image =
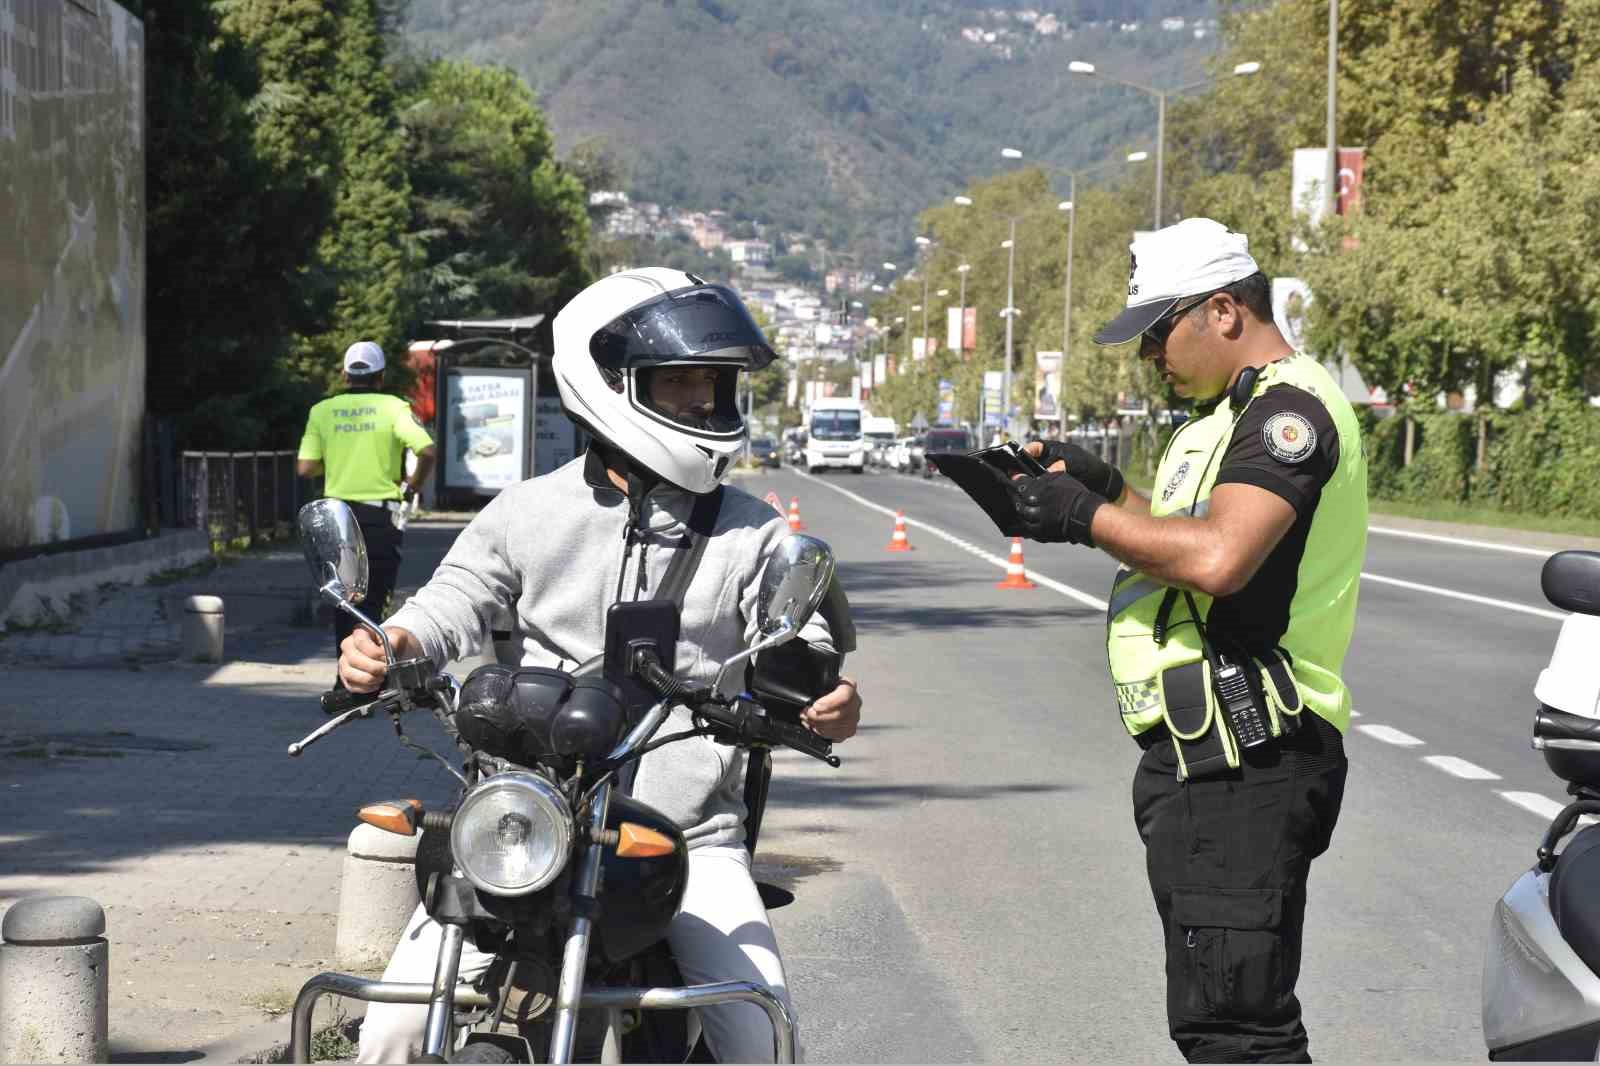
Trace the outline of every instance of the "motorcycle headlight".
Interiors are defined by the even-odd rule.
[[[479,889],[497,896],[520,896],[535,892],[553,882],[569,858],[572,840],[572,814],[564,796],[540,776],[522,771],[493,775],[469,793],[454,816],[450,838],[454,860],[468,880]]]

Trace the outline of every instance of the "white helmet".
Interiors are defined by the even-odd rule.
[[[761,370],[777,357],[735,292],[680,271],[663,268],[642,268],[608,276],[578,293],[558,314],[553,325],[553,368],[565,413],[584,428],[660,478],[697,495],[711,492],[722,480],[745,441],[747,430],[736,403],[738,370]],[[651,404],[647,385],[650,372],[667,365],[728,368],[717,380],[714,411],[706,418],[686,417]]]

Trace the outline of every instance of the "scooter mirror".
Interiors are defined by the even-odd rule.
[[[835,561],[831,548],[821,540],[801,534],[789,534],[783,538],[767,561],[758,591],[757,621],[762,640],[780,636],[785,639],[794,636],[817,609],[830,584]]]
[[[349,506],[341,500],[323,498],[306,504],[298,512],[297,525],[302,548],[316,587],[330,599],[358,603],[364,599],[368,584],[368,563],[363,534]]]
[[[1558,552],[1546,560],[1541,573],[1541,587],[1548,601],[1559,608],[1581,614],[1600,615],[1600,552],[1575,550]]]

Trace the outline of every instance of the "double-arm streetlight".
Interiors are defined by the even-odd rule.
[[[1008,238],[1000,246],[1008,251],[1006,308],[1001,312],[1006,318],[1005,335],[1005,360],[1003,378],[1003,408],[1006,430],[1011,433],[1013,429],[1011,418],[1013,346],[1013,322],[1016,310],[1014,306],[1014,268],[1016,225],[1019,216],[1001,214],[994,212],[983,212],[996,218],[1003,219],[1008,222]],[[973,207],[973,199],[964,195],[954,196],[954,203],[963,207]]]
[[[1076,183],[1079,175],[1126,163],[1139,163],[1148,159],[1148,152],[1137,151],[1128,154],[1124,160],[1111,160],[1085,167],[1071,169],[1043,162],[1032,164],[1051,171],[1064,174],[1069,178],[1069,199],[1059,202],[1058,209],[1068,214],[1067,248],[1066,253],[1062,347],[1062,368],[1064,373],[1070,353],[1070,321],[1071,317],[1075,222],[1077,215]],[[1058,428],[1058,437],[1065,440],[1066,428],[1065,409],[1061,407]],[[1001,154],[1007,159],[1022,159],[1022,152],[1016,149],[1004,148]]]
[[[1156,143],[1156,161],[1154,223],[1153,228],[1158,229],[1162,226],[1164,163],[1164,138],[1166,102],[1168,97],[1208,85],[1213,79],[1206,79],[1172,88],[1163,89],[1114,77],[1099,72],[1094,64],[1082,61],[1072,61],[1067,65],[1070,73],[1097,77],[1103,80],[1144,93],[1157,101],[1158,125]],[[1257,73],[1262,66],[1258,61],[1238,63],[1232,70],[1232,76],[1247,76]]]

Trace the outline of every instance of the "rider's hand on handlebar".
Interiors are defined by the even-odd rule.
[[[364,627],[357,627],[341,644],[338,672],[346,687],[355,692],[375,692],[380,688],[388,670],[382,643]],[[422,655],[421,644],[410,631],[400,627],[384,626],[384,630],[390,639],[397,661]]]
[[[814,732],[830,740],[843,741],[854,735],[858,727],[862,702],[854,682],[847,678],[842,678],[835,689],[819,698],[801,712],[801,721]]]

